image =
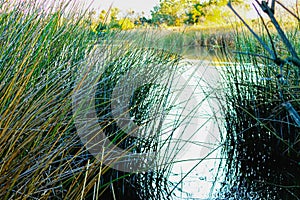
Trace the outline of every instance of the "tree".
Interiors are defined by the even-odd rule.
[[[222,23],[220,22],[225,22],[225,16],[228,16],[227,7],[228,0],[211,0],[200,3],[198,1],[191,6],[186,13],[187,17],[186,23],[189,24],[200,24],[206,21],[211,22],[217,22]],[[237,4],[241,4],[244,2],[240,0],[232,0],[233,3]]]
[[[154,24],[160,24],[165,23],[165,24],[173,26],[173,25],[178,26],[184,23],[189,24],[198,24],[204,22],[208,18],[211,20],[223,20],[222,15],[227,13],[223,11],[226,5],[228,0],[208,0],[200,3],[200,0],[161,0],[158,6],[154,7],[152,11],[151,10],[152,22]],[[240,4],[244,2],[240,0],[232,0],[232,2]]]
[[[122,30],[126,30],[133,29],[135,26],[133,22],[128,18],[124,18],[120,19],[118,23],[120,27]]]
[[[201,10],[202,6],[200,3],[197,3],[193,5],[191,9],[187,12],[186,11],[187,18],[185,22],[185,23],[190,24],[197,24],[201,21],[202,21],[206,14],[202,8]]]
[[[185,16],[185,11],[187,0],[161,0],[158,6],[154,7],[153,11],[151,11],[152,21],[155,24],[160,24],[165,23],[168,25],[176,25],[176,22],[181,22],[181,24],[184,20]]]

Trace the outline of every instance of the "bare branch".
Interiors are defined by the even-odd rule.
[[[233,7],[232,8],[231,2],[230,0],[227,5],[233,12],[243,23],[254,36],[260,43],[263,47],[264,48],[266,49],[273,58],[275,58],[274,53],[262,39],[253,31],[250,27],[243,19],[236,11]]]
[[[282,7],[290,14],[294,17],[299,21],[300,21],[300,18],[285,6],[280,2],[277,0],[275,1]]]
[[[270,33],[268,28],[267,25],[266,25],[264,20],[262,16],[254,4],[253,5],[256,11],[260,17],[261,20],[267,32],[269,39],[271,43],[274,55],[273,59],[276,60],[277,58],[277,56],[275,46]]]
[[[275,13],[275,0],[272,0],[271,5],[271,10],[274,15]]]
[[[261,1],[263,2],[260,4],[258,3],[263,11],[265,11],[267,15],[268,15],[276,29],[283,42],[287,48],[287,49],[291,54],[294,57],[298,59],[300,59],[299,58],[296,52],[286,36],[284,32],[280,26],[271,10],[268,6],[265,1]],[[257,0],[255,1],[259,2]]]

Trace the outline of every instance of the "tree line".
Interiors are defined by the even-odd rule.
[[[132,10],[128,11],[126,17],[119,18],[120,9],[116,8],[111,8],[107,10],[102,10],[99,15],[94,25],[94,28],[96,32],[102,31],[108,28],[119,28],[124,30],[144,26],[172,26],[195,25],[199,25],[217,22],[218,24],[227,23],[229,18],[231,14],[227,9],[226,5],[229,0],[209,0],[202,2],[198,0],[160,0],[159,4],[151,10],[151,16],[147,17],[142,13],[136,13]],[[248,7],[242,0],[232,0],[232,4],[233,3],[240,6]]]

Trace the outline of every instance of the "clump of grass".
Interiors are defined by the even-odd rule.
[[[74,148],[79,145],[74,134],[70,134],[73,128],[70,113],[71,103],[67,97],[72,89],[73,75],[73,70],[84,57],[89,48],[89,33],[80,19],[76,20],[74,16],[66,16],[64,12],[66,4],[56,11],[53,4],[48,10],[37,10],[38,6],[44,6],[35,2],[28,3],[12,2],[5,4],[2,0],[1,5],[2,11],[0,15],[1,48],[0,68],[1,85],[0,92],[1,96],[0,123],[1,145],[0,190],[0,195],[2,199],[15,198],[61,197],[63,193],[74,193],[68,189],[63,189],[63,181],[74,177],[72,167],[75,158],[69,157]]]
[[[226,106],[225,110],[227,133],[227,141],[225,152],[228,156],[227,165],[227,180],[220,197],[226,198],[283,199],[299,199],[299,191],[300,183],[298,177],[300,170],[300,157],[299,122],[299,66],[299,44],[294,34],[298,34],[299,26],[294,26],[295,30],[290,30],[287,40],[284,33],[280,32],[280,25],[275,28],[278,34],[271,33],[263,20],[262,25],[265,31],[262,36],[258,35],[249,27],[253,34],[241,37],[237,36],[237,46],[238,50],[236,57],[232,60],[234,64],[226,68],[224,76],[226,84],[225,98]],[[273,25],[277,25],[273,13],[268,11],[272,8],[263,3],[259,4],[268,14],[272,21]],[[260,46],[255,42],[259,40]]]
[[[125,44],[126,48],[122,48],[122,43],[106,46],[113,54],[102,63],[105,70],[97,80],[96,87],[96,109],[100,125],[105,133],[113,144],[123,149],[128,149],[128,152],[144,153],[149,152],[153,152],[159,148],[160,133],[162,130],[154,128],[158,122],[161,123],[161,116],[152,116],[164,111],[158,109],[166,100],[167,84],[163,88],[151,83],[158,79],[166,73],[169,73],[165,70],[170,67],[176,69],[179,59],[177,55],[149,47],[140,48],[145,45],[144,37],[141,41],[131,38],[129,40],[125,34],[124,41],[135,40]],[[104,176],[110,179],[115,174],[122,174],[129,177],[115,182],[120,184],[117,188],[117,197],[122,198],[127,196],[133,199],[150,199],[163,198],[168,192],[166,172],[171,165],[164,166],[154,166],[145,172],[134,174],[117,171],[113,169],[109,169],[110,176]],[[152,132],[149,136],[140,138],[135,136],[131,136],[131,132],[127,132],[118,125],[117,120],[124,118],[123,114],[116,116],[111,106],[114,99],[113,95],[114,89],[120,87],[124,88],[125,91],[135,91],[130,101],[129,109],[120,104],[118,109],[123,110],[129,114],[139,126],[145,127],[140,134],[148,134]],[[138,76],[144,79],[150,79],[149,83],[138,89],[131,85],[130,81],[139,82]],[[133,191],[134,195],[129,195],[129,191]],[[126,83],[122,81],[126,76]],[[102,55],[96,55],[101,59]],[[123,100],[125,95],[121,93]],[[163,110],[169,108],[163,106]],[[153,117],[157,118],[153,123]],[[120,81],[124,84],[118,85]],[[92,59],[96,59],[93,55]],[[130,185],[126,184],[127,181]]]
[[[140,70],[139,74],[144,74],[143,68],[153,67],[148,75],[164,74],[162,66],[176,68],[180,57],[176,54],[148,47],[144,40],[137,42],[125,37],[120,33],[109,32],[106,36],[99,39],[91,31],[88,20],[84,12],[68,12],[69,8],[79,11],[71,2],[50,5],[47,10],[40,9],[49,4],[42,2],[21,3],[17,1],[12,4],[1,2],[0,27],[0,77],[1,81],[0,90],[1,99],[0,108],[0,195],[1,199],[53,199],[81,199],[85,198],[106,199],[160,199],[168,194],[166,175],[170,165],[160,166],[148,172],[138,173],[130,173],[119,171],[103,164],[102,159],[95,159],[80,139],[75,125],[76,113],[74,114],[72,98],[76,90],[76,81],[79,73],[90,67],[97,70],[103,69],[104,73],[97,76],[97,81],[91,86],[98,86],[95,97],[99,123],[106,127],[110,139],[117,145],[129,151],[143,152],[154,151],[160,141],[160,137],[156,135],[152,138],[141,141],[120,132],[111,122],[110,109],[112,87],[131,69]],[[149,88],[142,88],[135,95],[131,102],[132,109],[126,111],[136,118],[137,123],[145,123],[149,110],[156,103],[164,103],[165,97],[160,89],[150,83]],[[108,55],[103,63],[103,55]],[[150,126],[147,131],[152,131]],[[168,144],[168,139],[163,142]]]
[[[205,30],[191,31],[187,31],[185,35],[186,35],[186,44],[192,46],[199,46],[211,48],[222,48],[226,47],[228,48],[233,47],[234,39],[234,35],[230,29],[221,29],[215,28],[217,29],[210,28],[212,29]]]

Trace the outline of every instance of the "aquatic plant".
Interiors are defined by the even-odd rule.
[[[227,158],[227,179],[220,197],[242,199],[242,198],[261,199],[299,199],[300,195],[299,191],[300,183],[297,176],[300,172],[299,163],[300,159],[299,154],[300,149],[299,136],[299,51],[299,17],[287,8],[277,1],[256,1],[262,11],[266,13],[275,30],[270,30],[265,18],[261,17],[260,11],[256,10],[261,18],[262,33],[258,34],[242,19],[229,2],[228,6],[244,23],[251,34],[237,33],[236,46],[237,50],[234,58],[230,58],[234,64],[227,67],[224,72],[226,105],[225,111],[227,132],[227,141],[225,151]],[[284,30],[282,25],[277,21],[275,5],[284,7],[287,13],[293,14],[298,24],[294,27]]]
[[[180,58],[175,54],[147,47],[147,43],[138,42],[125,37],[119,32],[108,32],[104,37],[98,38],[92,31],[85,11],[81,11],[71,1],[49,4],[45,1],[31,1],[27,3],[16,1],[7,2],[1,1],[0,26],[0,77],[1,81],[0,90],[1,99],[0,104],[0,199],[81,199],[85,198],[106,199],[118,199],[122,198],[139,199],[158,199],[166,193],[166,180],[165,173],[168,169],[168,164],[153,170],[138,173],[118,171],[100,159],[96,159],[89,151],[79,136],[73,99],[76,89],[78,76],[90,65],[105,72],[96,76],[98,81],[93,84],[98,87],[95,97],[98,104],[96,106],[100,123],[110,124],[110,119],[106,114],[107,96],[111,95],[111,87],[132,67],[136,69],[149,66],[153,67],[153,73],[157,73],[163,70],[158,64],[175,68]],[[137,123],[144,123],[148,112],[154,102],[163,103],[165,97],[149,84],[149,88],[140,89],[135,95],[131,102],[132,110],[124,110],[136,118]],[[133,139],[126,135],[120,135],[111,128],[110,139],[116,143],[121,141],[124,149],[133,147],[134,151],[150,151],[159,138],[155,137],[153,141],[146,140],[133,143]],[[103,55],[108,55],[103,63]],[[142,100],[147,97],[146,103]],[[98,51],[99,54],[92,54]]]

